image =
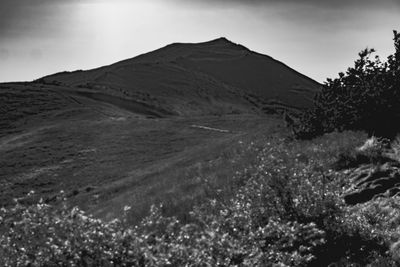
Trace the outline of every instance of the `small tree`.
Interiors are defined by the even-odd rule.
[[[400,131],[400,39],[400,34],[394,30],[394,37],[395,53],[389,56],[387,62],[382,62],[378,56],[373,57],[374,49],[365,49],[359,53],[359,57],[355,62],[354,67],[350,67],[345,73],[339,73],[339,77],[334,79],[327,79],[321,92],[316,96],[313,110],[305,112],[294,129],[295,133],[298,138],[311,138],[327,132],[349,130],[365,130],[371,135],[387,137],[392,137]]]

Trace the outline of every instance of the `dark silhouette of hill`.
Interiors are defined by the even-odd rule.
[[[271,113],[284,109],[300,109],[312,106],[312,97],[320,88],[318,83],[268,56],[253,52],[241,45],[235,44],[224,38],[220,38],[209,42],[191,44],[175,43],[149,53],[142,55],[107,66],[87,71],[67,72],[50,75],[38,80],[38,82],[61,85],[77,89],[90,97],[105,100],[104,94],[127,100],[154,110],[156,114],[163,115],[175,114],[180,115],[196,115],[230,113],[266,112]]]

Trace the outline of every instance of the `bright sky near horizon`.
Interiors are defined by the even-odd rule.
[[[352,64],[359,51],[367,47],[374,47],[383,58],[393,52],[392,30],[396,29],[400,30],[400,0],[242,0],[0,0],[0,81],[27,81],[60,71],[95,68],[151,51],[174,42],[203,42],[223,36],[234,42],[239,43],[254,51],[269,55],[321,83],[328,77],[336,77],[338,72],[343,71]]]

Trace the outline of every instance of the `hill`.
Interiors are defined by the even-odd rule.
[[[206,43],[190,44],[176,43],[146,54],[93,70],[54,74],[37,80],[42,83],[61,85],[74,88],[79,88],[80,92],[93,98],[105,100],[104,94],[132,101],[150,108],[160,115],[174,114],[179,115],[199,115],[219,113],[266,112],[275,112],[284,108],[299,109],[311,106],[313,96],[320,86],[316,82],[268,56],[262,55],[251,51],[243,46],[231,42],[224,38],[220,38]]]
[[[93,70],[60,73],[44,77],[31,83],[16,83],[0,84],[0,147],[0,199],[5,205],[33,190],[48,203],[54,203],[60,190],[66,191],[69,202],[104,218],[112,218],[120,215],[125,204],[133,206],[132,220],[137,221],[145,214],[152,203],[169,203],[169,212],[176,214],[176,207],[182,215],[207,195],[223,187],[226,195],[235,187],[232,176],[255,158],[242,148],[262,136],[270,135],[277,131],[284,132],[280,119],[264,113],[278,113],[284,109],[296,110],[309,106],[311,97],[319,87],[317,83],[270,57],[256,53],[222,38],[213,41],[196,44],[173,44],[150,53]],[[213,177],[205,183],[204,176]],[[231,183],[231,190],[225,187]]]

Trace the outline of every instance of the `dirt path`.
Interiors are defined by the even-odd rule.
[[[197,125],[191,125],[191,127],[196,128],[207,130],[219,132],[225,133],[229,133],[232,131],[227,130],[214,128],[205,126]]]

